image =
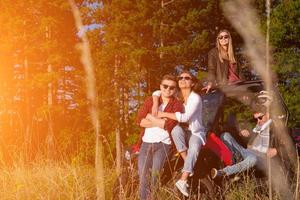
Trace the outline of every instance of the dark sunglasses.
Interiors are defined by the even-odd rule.
[[[254,116],[255,121],[256,120],[262,120],[265,114],[264,114],[260,116],[255,118]]]
[[[164,89],[168,89],[169,88],[171,90],[173,90],[177,87],[173,86],[170,86],[165,84],[161,84]]]
[[[224,39],[228,39],[229,37],[229,35],[225,35],[223,36],[219,36],[218,38],[219,40]]]
[[[184,80],[182,79],[187,80],[191,80],[192,78],[188,76],[180,76],[179,75],[178,80]]]

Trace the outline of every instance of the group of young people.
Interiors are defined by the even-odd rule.
[[[140,185],[140,200],[152,199],[150,198],[158,184],[159,175],[168,157],[168,155],[173,143],[184,161],[181,177],[175,184],[179,191],[185,196],[189,196],[187,180],[193,175],[195,166],[199,153],[206,142],[206,131],[202,121],[202,101],[200,96],[193,90],[197,83],[197,79],[193,74],[188,71],[182,71],[177,77],[169,74],[163,76],[160,85],[160,90],[156,91],[149,97],[145,101],[139,110],[137,116],[137,124],[142,127],[140,140],[141,144],[138,159],[138,169]],[[253,111],[254,118],[257,119],[257,125],[254,130],[258,133],[251,146],[244,148],[236,142],[234,138],[227,132],[222,134],[221,138],[230,150],[234,153],[239,152],[243,158],[240,162],[222,169],[212,169],[211,174],[212,178],[234,174],[248,169],[256,164],[261,156],[265,155],[272,156],[276,155],[277,151],[273,148],[269,148],[269,143],[270,133],[269,129],[272,122],[265,106],[259,104]],[[231,36],[228,30],[223,30],[218,33],[216,41],[216,47],[211,50],[208,55],[208,84],[202,89],[208,92],[214,87],[233,84],[241,80],[241,74],[234,56]],[[240,130],[242,136],[248,137],[250,134],[249,130]]]

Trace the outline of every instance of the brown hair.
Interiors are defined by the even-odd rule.
[[[258,113],[267,114],[267,107],[263,105],[259,104],[254,104],[252,107],[253,114],[254,113]]]
[[[220,31],[219,32],[217,35],[216,42],[216,46],[218,50],[219,56],[219,61],[220,59],[221,63],[223,63],[224,59],[228,59],[230,63],[236,63],[236,60],[234,54],[232,42],[232,39],[229,31],[225,29],[224,29]],[[229,42],[227,51],[226,53],[220,44],[219,41],[219,36],[222,32],[226,32],[228,34],[229,38]]]
[[[179,76],[183,74],[183,73],[190,74],[188,75],[192,78],[192,82],[196,85],[198,83],[198,79],[189,71],[188,70],[184,70],[180,72],[179,75]]]
[[[175,76],[171,74],[167,74],[163,76],[161,80],[161,82],[165,80],[170,80],[176,82],[177,85],[177,80],[176,76]]]

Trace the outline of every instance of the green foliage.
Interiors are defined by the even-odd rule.
[[[270,30],[270,38],[271,42],[274,46],[280,50],[283,48],[290,48],[294,47],[299,48],[300,44],[300,38],[299,40],[300,30],[300,11],[299,13],[300,5],[300,0],[295,0],[297,1],[286,1],[282,2],[272,10]]]
[[[129,0],[123,1],[120,0],[116,1],[104,1],[103,6],[95,7],[86,4],[81,7],[84,14],[84,19],[87,24],[96,23],[101,24],[99,29],[89,30],[88,35],[90,40],[96,71],[99,99],[101,127],[104,135],[110,137],[110,134],[115,134],[117,129],[120,131],[122,143],[128,144],[132,144],[136,139],[140,129],[134,124],[135,116],[131,113],[135,113],[145,97],[158,87],[159,80],[163,74],[176,72],[175,68],[178,66],[185,67],[194,67],[199,64],[202,60],[201,54],[210,48],[209,44],[209,33],[211,28],[207,22],[213,11],[213,5],[217,4],[215,1],[203,2],[191,0],[177,1],[162,5],[162,1],[146,1],[148,0],[136,1]],[[114,147],[113,143],[110,144]]]
[[[280,3],[272,10],[270,30],[270,40],[274,48],[274,64],[273,68],[277,74],[279,79],[281,93],[289,109],[290,113],[290,118],[289,123],[291,127],[295,126],[299,126],[300,122],[300,107],[299,109],[300,97],[299,93],[300,77],[299,75],[300,71],[300,41],[299,37],[300,31],[300,1],[298,0],[296,1],[285,1]]]
[[[120,131],[122,144],[126,146],[135,143],[140,129],[135,123],[136,113],[146,96],[156,89],[163,74],[177,72],[178,68],[192,68],[197,70],[206,66],[208,50],[215,45],[215,35],[221,29],[225,28],[230,30],[234,38],[234,46],[239,49],[244,43],[223,15],[221,7],[222,1],[210,0],[206,1],[190,0],[172,1],[152,0],[132,0],[98,1],[90,0],[86,1],[77,1],[82,13],[83,20],[86,26],[95,68],[101,132],[105,138],[109,138],[106,145],[111,147],[109,155],[115,155],[115,136],[116,130]],[[89,104],[85,96],[85,77],[79,61],[79,55],[76,49],[76,43],[81,40],[77,35],[72,14],[67,1],[61,0],[48,1],[44,0],[30,1],[16,0],[13,4],[7,0],[3,0],[0,4],[1,11],[0,18],[2,33],[0,37],[0,109],[0,132],[5,133],[4,140],[10,142],[7,146],[17,147],[26,140],[25,130],[30,130],[30,137],[34,138],[32,144],[40,148],[49,132],[50,118],[52,119],[54,136],[57,143],[58,151],[88,162],[93,160],[93,150],[94,135],[88,113]],[[296,126],[300,120],[300,96],[299,92],[300,34],[300,0],[294,1],[272,1],[270,39],[274,52],[274,62],[272,67],[278,76],[281,91],[290,111],[290,126]],[[225,114],[237,113],[238,119],[251,117],[247,109],[235,102],[229,102],[230,106],[225,110]],[[260,0],[253,3],[265,25],[265,1]],[[205,80],[206,72],[197,73],[200,80]],[[52,105],[48,101],[50,92],[52,96]],[[26,61],[28,65],[28,71],[24,70]],[[90,24],[98,24],[93,30]],[[68,72],[66,66],[74,67]],[[70,104],[77,106],[70,110]],[[47,71],[50,64],[51,72]]]

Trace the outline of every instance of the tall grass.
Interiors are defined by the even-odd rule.
[[[22,200],[48,199],[54,200],[83,199],[96,199],[95,174],[95,170],[93,166],[76,164],[74,165],[66,163],[40,162],[30,165],[19,164],[12,167],[3,167],[0,171],[0,199],[6,200],[18,199]],[[109,187],[111,181],[114,181],[115,177],[112,170],[105,174],[106,183]],[[106,192],[111,194],[110,187]]]
[[[2,166],[0,170],[0,200],[35,200],[37,199],[62,200],[96,199],[96,193],[95,170],[94,166],[85,164],[78,162],[71,163],[61,162],[39,161],[29,165],[21,162],[9,167]],[[259,181],[251,175],[244,174],[239,181],[231,181],[234,179],[224,180],[221,188],[215,188],[218,193],[215,199],[236,200],[265,200],[269,199],[268,192],[267,182],[263,181]],[[105,193],[106,199],[113,199],[113,197],[118,197],[123,200],[139,200],[138,179],[136,172],[126,173],[129,181],[124,184],[121,190],[114,190],[115,185],[118,180],[114,167],[110,168],[106,168],[104,177],[106,190]],[[156,200],[177,200],[184,199],[182,195],[176,190],[175,185],[176,177],[164,185],[160,186],[154,195]],[[186,200],[200,200],[208,199],[206,196],[195,194]],[[280,199],[274,192],[273,199]],[[293,191],[295,191],[296,185],[294,182]],[[300,193],[298,191],[293,194]],[[294,200],[294,197],[289,198]]]

